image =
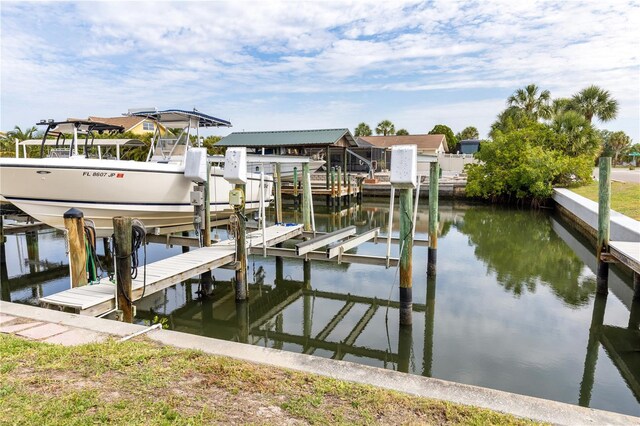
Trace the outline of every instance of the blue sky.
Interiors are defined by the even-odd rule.
[[[621,103],[617,120],[606,123],[595,122],[597,127],[625,131],[638,143],[640,135],[640,3],[636,1],[546,1],[314,2],[11,2],[1,1],[1,130],[10,130],[14,125],[29,126],[44,118],[115,116],[136,107],[193,108],[232,121],[234,128],[216,131],[222,135],[235,131],[354,127],[363,120],[372,127],[385,118],[412,133],[426,133],[436,124],[447,124],[456,132],[473,124],[484,137],[511,92],[532,82],[550,91],[553,97],[569,96],[592,83],[608,90]]]

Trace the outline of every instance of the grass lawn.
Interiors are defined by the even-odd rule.
[[[246,363],[190,351],[161,346],[142,340],[119,343],[111,341],[72,348],[28,341],[12,336],[0,335],[0,424],[49,424],[82,425],[111,423],[131,425],[194,424],[434,424],[510,425],[533,424],[527,421],[487,410],[410,396],[399,393],[307,374]]]
[[[640,184],[632,183],[612,182],[611,187],[611,208],[616,211],[637,220],[640,220]],[[598,202],[598,182],[593,183],[582,187],[569,188],[574,192],[592,200]]]

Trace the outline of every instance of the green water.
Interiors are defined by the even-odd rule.
[[[609,297],[595,299],[595,250],[562,220],[546,211],[518,211],[487,206],[440,202],[437,278],[426,279],[426,247],[413,248],[413,325],[409,328],[398,327],[398,274],[395,268],[314,261],[305,269],[302,260],[249,257],[250,300],[245,304],[235,304],[231,270],[216,270],[213,296],[202,301],[198,296],[199,277],[145,298],[137,307],[140,320],[166,317],[170,328],[179,331],[404,371],[411,373],[640,416],[640,330],[640,303],[632,301],[632,277],[614,267],[611,271]],[[63,242],[59,233],[49,231],[40,233],[38,259],[34,263],[24,236],[10,237],[7,243],[8,280],[3,281],[3,298],[26,303],[37,303],[37,297],[68,288],[67,274],[54,263],[65,263]],[[374,199],[335,215],[316,205],[316,225],[319,231],[331,231],[354,223],[360,231],[380,226],[386,233],[388,204]],[[149,247],[149,262],[180,253],[181,248]],[[426,239],[428,209],[424,201],[418,215],[416,238]],[[385,256],[385,241],[358,246],[356,253]],[[301,213],[286,209],[286,221],[301,222]],[[17,278],[21,275],[44,278],[38,282]],[[393,232],[397,234],[399,217],[395,216]],[[398,246],[393,246],[392,256],[398,256]],[[8,295],[5,283],[10,282]]]

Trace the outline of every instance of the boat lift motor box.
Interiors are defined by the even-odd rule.
[[[206,148],[190,148],[186,154],[184,176],[189,179],[197,183],[202,183],[207,181],[207,152]]]
[[[233,184],[246,184],[247,180],[247,156],[245,147],[231,147],[226,150],[225,156],[224,173],[223,175],[224,179]]]
[[[417,145],[398,145],[396,146],[392,146],[390,181],[394,188],[408,188],[412,189],[416,187],[417,183]]]

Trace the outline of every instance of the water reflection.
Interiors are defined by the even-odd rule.
[[[565,242],[557,235],[549,224],[548,215],[541,213],[539,218],[532,217],[536,213],[498,209],[474,209],[466,212],[463,221],[459,226],[460,230],[469,237],[469,243],[475,247],[474,252],[477,258],[485,262],[490,271],[495,273],[498,281],[507,290],[520,297],[524,292],[534,293],[538,284],[550,286],[555,294],[571,307],[587,306],[595,290],[595,277],[583,275],[584,263],[576,254],[567,248]]]
[[[414,248],[414,326],[399,327],[396,270],[377,267],[250,256],[249,301],[235,303],[233,271],[216,270],[211,278],[210,297],[200,297],[199,289],[206,284],[200,276],[144,299],[138,305],[138,319],[152,321],[165,317],[173,330],[360,363],[594,407],[640,415],[638,376],[640,305],[631,299],[630,278],[612,267],[609,298],[595,297],[595,280],[591,263],[595,258],[592,248],[566,225],[549,214],[497,209],[463,204],[441,203],[438,276],[426,277],[426,248]],[[19,236],[24,256],[9,255],[1,273],[2,299],[35,303],[33,293],[48,294],[68,287],[68,265],[56,254],[65,252],[61,236],[40,235],[37,239],[39,250],[28,250],[26,235]],[[332,214],[317,205],[316,224],[320,231],[331,231],[354,223],[360,232],[376,227],[386,230],[389,206],[376,200]],[[150,262],[181,252],[179,246],[169,250],[157,244],[149,248]],[[416,226],[419,239],[427,234],[428,212],[420,209]],[[385,255],[384,244],[358,246],[357,253]],[[293,222],[299,213],[289,209],[286,220]],[[100,247],[101,255],[109,256],[108,247]]]

